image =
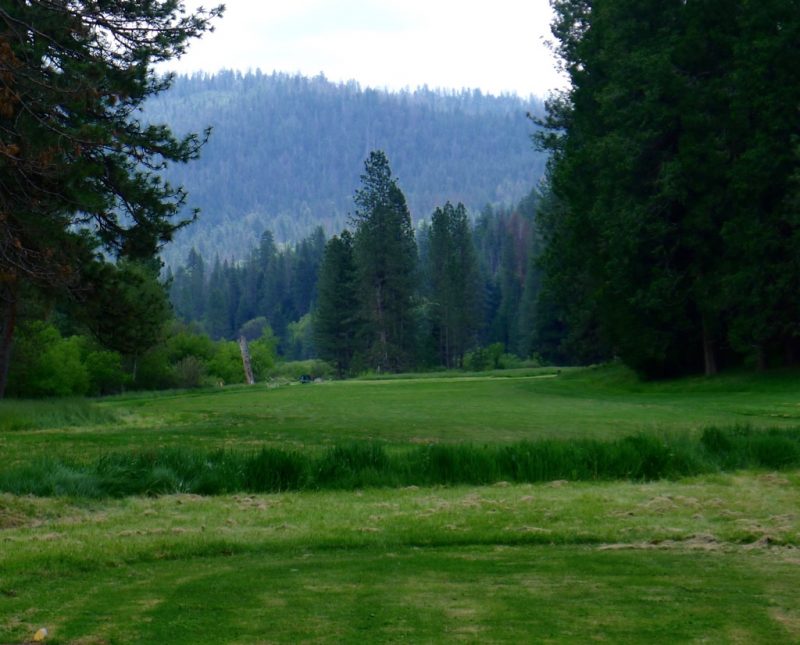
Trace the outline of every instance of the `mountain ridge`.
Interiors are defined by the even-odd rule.
[[[209,125],[214,131],[199,160],[166,170],[166,179],[184,186],[189,193],[188,206],[202,209],[198,221],[180,231],[162,255],[169,265],[181,264],[190,248],[196,247],[204,256],[240,260],[266,229],[272,230],[278,242],[297,242],[319,225],[330,235],[346,226],[365,157],[375,148],[386,151],[416,222],[429,218],[432,211],[447,201],[462,202],[475,214],[486,205],[512,205],[529,193],[543,175],[547,156],[535,150],[529,138],[536,128],[527,115],[544,113],[542,100],[511,95],[491,96],[476,90],[432,90],[425,87],[397,92],[361,87],[357,82],[334,83],[324,78],[276,73],[230,71],[175,77],[172,88],[148,103],[143,117],[153,123],[166,123],[178,134],[203,131]]]

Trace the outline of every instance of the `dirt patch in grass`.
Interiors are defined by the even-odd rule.
[[[800,614],[780,608],[772,608],[769,613],[771,618],[781,625],[793,638],[800,640]]]
[[[787,486],[792,483],[786,478],[776,473],[768,473],[762,475],[758,477],[759,481],[769,484],[777,486]]]
[[[0,530],[23,527],[30,522],[29,518],[22,513],[12,509],[0,508]]]
[[[545,528],[533,526],[521,526],[519,527],[506,527],[505,530],[513,532],[531,534],[551,534],[552,530]]]
[[[729,545],[718,541],[716,537],[710,534],[699,533],[682,540],[675,540],[671,539],[629,543],[623,543],[607,544],[599,546],[598,550],[604,551],[623,550],[674,550],[678,549],[687,550],[718,551]]]

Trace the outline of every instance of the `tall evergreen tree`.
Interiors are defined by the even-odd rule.
[[[208,296],[206,310],[205,326],[210,336],[215,339],[229,338],[233,331],[230,324],[230,294],[226,277],[226,266],[222,264],[217,256],[210,276],[207,290]]]
[[[386,155],[380,151],[372,151],[365,163],[365,173],[361,176],[362,186],[355,194],[356,211],[351,219],[355,227],[354,252],[358,273],[365,357],[368,365],[378,371],[399,371],[411,365],[415,341],[414,332],[413,302],[416,279],[416,245],[409,212],[405,198],[392,174]]]
[[[756,3],[727,0],[691,2],[557,0],[554,30],[572,87],[549,107],[549,132],[541,139],[553,152],[550,173],[552,189],[563,207],[550,232],[544,260],[551,281],[570,286],[562,292],[562,309],[570,314],[570,325],[597,329],[618,355],[644,375],[655,376],[700,370],[712,375],[720,365],[749,353],[761,363],[769,346],[793,345],[797,327],[790,321],[798,306],[798,271],[789,242],[798,236],[798,221],[788,204],[792,176],[799,162],[789,142],[800,133],[796,112],[800,95],[797,65],[791,64],[800,22],[800,4],[797,0]],[[569,305],[568,298],[585,303],[581,311]]]
[[[171,0],[102,2],[75,0],[68,2],[4,2],[0,8],[0,396],[4,393],[19,296],[24,285],[59,294],[81,291],[87,262],[102,262],[96,250],[99,245],[112,254],[135,258],[153,257],[159,245],[169,240],[178,224],[171,219],[185,203],[184,191],[158,179],[165,162],[195,159],[201,142],[196,135],[177,140],[165,126],[149,125],[132,116],[148,97],[167,88],[171,78],[156,76],[150,66],[182,54],[190,40],[206,31],[221,8],[186,16],[182,5]]]
[[[437,339],[440,363],[448,367],[460,366],[464,354],[473,342],[479,323],[481,295],[477,260],[465,207],[460,203],[455,207],[449,202],[442,208],[437,208],[432,217],[428,233],[427,262],[427,271],[431,286],[431,294],[434,322],[433,332]]]
[[[313,320],[315,346],[320,358],[331,362],[335,367],[338,375],[342,377],[348,373],[357,347],[357,336],[359,329],[359,306],[357,290],[357,273],[353,250],[353,239],[349,231],[344,231],[339,237],[335,236],[329,240],[326,246],[317,284],[318,301]]]

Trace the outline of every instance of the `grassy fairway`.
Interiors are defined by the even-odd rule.
[[[791,643],[800,641],[800,557],[800,472],[723,472],[675,481],[552,482],[540,484],[312,491],[266,495],[174,495],[93,499],[0,495],[0,643],[21,643],[44,625],[52,643],[462,642],[704,642]],[[501,376],[415,378],[119,397],[95,402],[1,402],[0,407],[0,475],[48,456],[91,461],[104,454],[175,449],[247,451],[265,446],[319,454],[344,441],[380,443],[393,455],[425,442],[501,446],[522,440],[591,438],[612,441],[637,433],[694,434],[709,426],[796,427],[800,416],[800,390],[796,373],[641,384],[619,367],[569,371],[530,371]]]
[[[192,445],[209,449],[271,445],[313,449],[348,440],[370,440],[399,445],[430,442],[504,443],[542,438],[616,438],[642,432],[694,431],[704,427],[750,425],[755,427],[796,426],[800,423],[800,390],[797,373],[763,376],[728,376],[713,380],[690,379],[664,384],[640,384],[629,372],[616,366],[564,372],[557,375],[551,370],[527,371],[513,377],[429,378],[336,382],[269,389],[263,386],[174,394],[137,395],[101,401],[82,413],[77,405],[63,419],[46,405],[0,402],[0,425],[14,430],[0,433],[0,467],[42,456],[69,454],[86,458],[113,450]]]
[[[0,556],[0,641],[19,641],[46,624],[58,643],[237,642],[441,641],[450,640],[577,642],[594,637],[616,642],[795,642],[800,636],[800,608],[795,591],[800,581],[800,561],[789,544],[797,542],[800,519],[791,511],[800,505],[800,477],[767,475],[721,476],[674,483],[588,485],[580,484],[272,495],[205,498],[182,496],[82,504],[60,500],[4,498],[4,548]]]

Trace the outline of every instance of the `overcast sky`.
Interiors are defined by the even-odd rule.
[[[487,93],[513,92],[523,96],[545,96],[550,89],[564,85],[545,42],[549,38],[550,8],[546,0],[260,0],[224,0],[228,10],[214,31],[192,45],[188,53],[169,68],[182,72],[228,69],[297,72],[311,76],[321,73],[335,81],[355,79],[364,86],[413,89],[422,85],[445,88],[478,88]],[[186,0],[187,8],[197,7],[201,2]],[[203,6],[217,4],[206,0]]]

